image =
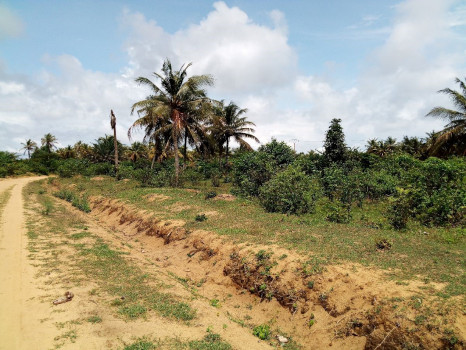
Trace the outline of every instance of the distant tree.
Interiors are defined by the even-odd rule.
[[[115,152],[114,156],[114,160],[115,172],[118,172],[118,157],[119,159],[118,152],[118,144],[116,132],[116,117],[113,111],[114,110],[111,110],[110,115],[110,124],[113,131],[114,151]]]
[[[396,139],[391,137],[389,137],[385,140],[380,141],[376,139],[370,139],[367,143],[366,148],[366,152],[371,154],[375,154],[381,157],[385,157],[394,153],[398,150],[399,146],[397,143]]]
[[[466,84],[457,77],[454,81],[459,84],[461,90],[460,92],[447,88],[439,91],[439,93],[448,94],[457,110],[440,107],[435,107],[425,116],[430,117],[434,117],[445,120],[448,122],[444,129],[439,132],[438,133],[435,138],[435,142],[431,143],[429,153],[433,155],[440,155],[442,148],[444,152],[447,145],[449,154],[466,155]]]
[[[30,139],[27,139],[25,143],[21,143],[22,146],[21,150],[24,150],[24,155],[27,151],[28,157],[29,160],[31,157],[31,152],[33,152],[36,148],[37,150],[37,146],[36,142],[35,142]]]
[[[59,158],[66,159],[75,158],[76,156],[76,154],[74,148],[70,146],[66,146],[68,147],[58,149],[57,152],[57,154],[61,157]]]
[[[346,159],[347,147],[345,143],[345,136],[341,124],[341,119],[334,118],[331,122],[328,130],[326,133],[326,138],[324,144],[324,151],[323,155],[327,165],[333,163],[343,163]]]
[[[292,163],[296,159],[296,155],[292,148],[283,141],[279,142],[274,138],[272,138],[271,142],[268,143],[259,147],[258,152],[267,154],[272,160],[277,167],[283,168],[287,166]]]
[[[140,159],[147,159],[149,156],[148,147],[144,144],[140,142],[133,142],[130,147],[127,149],[125,154],[127,159],[131,160],[134,163]]]
[[[416,157],[420,157],[423,153],[425,145],[423,141],[420,139],[416,137],[412,137],[404,136],[400,144],[400,148],[403,152],[407,153]]]
[[[74,153],[75,151],[75,156],[80,159],[92,159],[93,155],[93,150],[91,146],[81,141],[77,141],[73,147]]]
[[[50,133],[48,133],[44,135],[45,136],[41,139],[41,143],[45,150],[50,153],[54,148],[56,149],[57,148],[56,143],[57,145],[57,138],[53,135]]]
[[[224,101],[220,101],[214,112],[212,130],[218,142],[220,151],[223,150],[223,145],[226,144],[225,151],[225,161],[228,162],[230,139],[233,138],[243,149],[252,150],[252,146],[244,139],[251,139],[259,143],[259,140],[252,134],[256,131],[250,126],[255,126],[254,122],[249,121],[243,116],[247,111],[247,109],[240,109],[234,102],[230,102],[227,106],[224,105]]]
[[[101,162],[105,162],[114,163],[115,159],[114,158],[116,153],[114,149],[114,136],[105,135],[105,137],[101,137],[96,140],[96,143],[93,144],[93,156],[95,161]],[[117,146],[119,149],[119,154],[123,154],[124,150],[124,146],[119,142],[117,142]]]

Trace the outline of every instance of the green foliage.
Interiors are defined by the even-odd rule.
[[[345,224],[350,222],[352,217],[351,212],[351,208],[348,204],[344,204],[340,202],[336,202],[332,203],[327,204],[327,213],[328,211],[327,217],[326,217],[328,221]]]
[[[198,341],[193,341],[189,342],[189,349],[192,350],[232,350],[231,346],[227,343],[222,341],[220,335],[212,332],[208,332],[208,333],[202,340]]]
[[[345,138],[341,124],[341,119],[335,119],[337,118],[331,120],[330,126],[326,134],[324,145],[324,155],[325,163],[328,165],[335,163],[343,163],[347,158],[347,147],[345,143]]]
[[[298,168],[291,166],[279,173],[261,187],[259,196],[261,205],[269,212],[278,212],[292,214],[299,214],[311,212],[314,210],[315,201],[318,196],[319,189],[317,184],[307,175]]]
[[[215,198],[217,196],[217,192],[213,191],[210,191],[206,193],[205,198],[207,200],[213,198]]]
[[[70,202],[73,206],[82,211],[88,213],[91,211],[90,205],[86,197],[81,197],[72,191],[64,189],[54,193],[54,196],[67,201]]]
[[[200,222],[206,221],[207,220],[207,216],[204,214],[198,214],[197,216],[196,214],[195,221]]]
[[[257,337],[262,340],[267,340],[270,338],[271,334],[270,326],[266,324],[262,324],[255,327],[254,327],[253,331],[253,335]]]
[[[291,164],[295,159],[295,153],[290,146],[289,146],[284,142],[278,142],[276,139],[272,138],[272,141],[258,148],[258,152],[262,152],[269,156],[269,161],[273,163],[275,166],[279,167],[284,168]]]
[[[86,170],[89,166],[89,162],[87,160],[75,159],[67,159],[58,161],[57,172],[58,176],[65,178],[69,178],[75,175],[84,174]]]
[[[269,154],[262,152],[248,152],[243,154],[233,161],[232,177],[232,181],[235,186],[234,192],[235,194],[247,197],[252,196],[258,196],[260,187],[271,178],[276,170]]]
[[[142,339],[138,339],[137,341],[130,345],[125,346],[124,350],[152,350],[156,349],[156,345],[151,341],[145,338],[140,338]]]

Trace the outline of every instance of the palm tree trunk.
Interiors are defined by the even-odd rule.
[[[186,169],[187,159],[187,131],[188,133],[187,127],[185,127],[184,142],[184,146],[183,163],[183,169]]]
[[[27,150],[28,154],[28,158],[29,160],[31,156],[30,155],[30,150],[29,149]],[[23,152],[23,154],[24,154],[24,153]]]
[[[178,186],[179,176],[179,167],[178,140],[178,136],[176,131],[176,127],[173,127],[173,138],[175,157],[175,186]]]
[[[151,164],[151,170],[153,170],[155,162],[157,149],[156,144],[154,147],[154,153],[153,158]]]
[[[115,160],[115,171],[118,172],[118,147],[116,133],[116,124],[114,128],[113,127],[114,135],[114,142]]]

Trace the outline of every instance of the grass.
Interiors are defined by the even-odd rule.
[[[8,201],[11,196],[11,192],[14,186],[11,186],[1,193],[0,194],[0,218],[4,208]]]
[[[205,229],[230,238],[236,241],[264,244],[276,244],[306,254],[312,253],[312,257],[324,263],[354,262],[390,270],[393,279],[400,281],[425,275],[427,270],[431,281],[445,283],[446,287],[439,295],[447,298],[456,295],[464,295],[466,291],[465,257],[466,243],[466,230],[459,227],[453,228],[428,228],[414,222],[410,222],[407,230],[401,232],[391,229],[383,214],[386,210],[386,202],[365,202],[363,208],[352,207],[352,221],[347,224],[330,223],[326,218],[326,201],[322,200],[317,204],[315,213],[297,216],[265,212],[256,202],[239,198],[234,201],[206,199],[206,195],[214,191],[218,193],[228,193],[231,185],[221,183],[219,187],[212,187],[208,181],[202,182],[192,187],[200,192],[195,193],[179,188],[143,188],[135,181],[117,182],[112,178],[97,182],[84,178],[58,180],[65,185],[77,183],[87,195],[102,195],[107,197],[120,199],[142,209],[156,211],[159,218],[164,220],[179,219],[186,221],[186,229]],[[199,213],[218,212],[214,220],[197,221],[192,219]],[[384,239],[392,243],[391,249],[382,253],[376,249],[376,243]],[[167,200],[149,202],[143,197],[149,194],[160,194],[168,197]],[[176,206],[186,208],[180,211],[169,209]]]
[[[45,220],[37,221],[30,216],[27,223],[30,240],[30,252],[42,251],[47,256],[42,259],[42,266],[48,270],[59,269],[63,265],[60,247],[64,246],[74,250],[72,263],[83,275],[82,279],[90,280],[98,285],[98,292],[104,292],[119,303],[112,302],[110,305],[118,308],[116,314],[128,320],[145,317],[150,309],[163,317],[184,321],[192,320],[196,315],[196,311],[188,304],[180,301],[168,293],[163,291],[164,287],[159,284],[156,278],[145,273],[125,257],[125,253],[111,246],[93,233],[78,219],[69,213],[65,207],[57,206],[52,216],[44,216]],[[27,199],[36,194],[38,189],[43,185],[40,181],[27,185],[24,193]],[[38,195],[40,201],[50,199],[47,194]],[[86,243],[75,243],[85,237],[87,238]],[[61,243],[54,243],[59,239]],[[36,211],[41,209],[35,207]]]
[[[138,338],[132,343],[125,346],[123,350],[156,350],[154,349],[163,350],[167,349],[174,350],[230,350],[232,349],[231,345],[221,339],[219,334],[208,332],[203,339],[184,342],[178,339],[169,339],[154,341],[147,337]]]

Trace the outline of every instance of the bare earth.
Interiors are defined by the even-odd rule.
[[[32,266],[27,262],[27,241],[23,208],[22,188],[28,183],[40,178],[38,177],[11,179],[0,181],[0,194],[12,187],[11,196],[3,211],[1,217],[0,240],[0,349],[38,349],[37,344],[41,343],[43,332],[41,325],[36,316],[44,306],[30,301],[36,292],[34,287]]]
[[[275,300],[267,302],[248,292],[250,287],[241,272],[241,264],[254,254],[248,245],[236,245],[225,241],[213,234],[199,230],[183,238],[182,223],[155,221],[143,213],[137,212],[121,202],[100,198],[91,199],[92,211],[89,215],[80,212],[64,201],[53,199],[56,207],[62,206],[74,217],[85,222],[91,232],[111,246],[125,252],[128,261],[156,277],[159,282],[170,286],[170,292],[190,304],[197,312],[196,319],[189,323],[178,322],[150,313],[147,318],[128,322],[116,315],[109,306],[113,296],[92,291],[99,290],[97,281],[89,280],[75,263],[76,250],[64,243],[65,232],[52,232],[47,235],[47,222],[43,215],[31,211],[29,201],[26,212],[22,192],[24,185],[41,177],[0,180],[0,197],[9,190],[12,194],[3,209],[0,203],[0,350],[87,349],[121,349],[138,337],[148,336],[152,339],[175,339],[186,341],[202,339],[208,328],[217,333],[235,349],[266,349],[281,348],[276,340],[260,341],[252,335],[251,326],[273,321],[273,325],[294,338],[306,349],[392,349],[409,340],[401,330],[411,325],[415,315],[407,313],[407,317],[394,321],[381,319],[383,311],[368,332],[354,320],[368,321],[364,318],[368,311],[383,305],[380,300],[390,298],[410,302],[412,297],[421,293],[418,283],[402,286],[386,280],[378,270],[352,265],[329,266],[325,273],[313,277],[315,285],[299,303],[299,312],[292,312]],[[276,293],[282,288],[293,291],[307,288],[295,273],[300,256],[275,246],[275,256],[289,256],[280,262],[277,268],[282,269],[282,286],[277,286]],[[26,222],[39,228],[37,250],[29,252]],[[74,293],[73,301],[54,306],[51,302],[69,290]],[[464,314],[457,317],[456,332],[464,338],[465,321]],[[182,284],[177,283],[181,280],[196,285],[196,297]],[[93,315],[101,315],[101,322],[92,324],[86,320]],[[439,341],[433,338],[426,348],[440,348]],[[49,267],[40,264],[46,257],[50,263]],[[211,300],[220,301],[220,306],[213,307]],[[34,206],[35,195],[28,197]],[[164,200],[164,198],[152,197],[147,200]],[[326,291],[331,291],[330,296],[322,297]],[[308,322],[315,317],[316,325]],[[420,333],[423,338],[430,334]]]

